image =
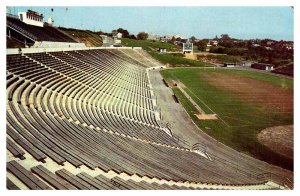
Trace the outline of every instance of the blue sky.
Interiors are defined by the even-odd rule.
[[[54,14],[55,26],[73,27],[78,28],[109,32],[120,27],[127,29],[131,33],[136,34],[142,31],[155,34],[164,35],[181,35],[185,37],[189,37],[194,36],[198,38],[212,38],[226,33],[235,38],[245,39],[258,38],[269,38],[277,40],[293,40],[293,34],[294,30],[293,25],[294,21],[293,14],[293,10],[289,7],[54,7]],[[9,10],[13,13],[30,9],[38,11],[44,14],[46,21],[50,14],[51,7],[14,7]]]

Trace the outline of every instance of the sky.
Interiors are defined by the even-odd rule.
[[[11,7],[6,11],[15,14],[20,11],[24,11],[30,9],[43,13],[45,17],[44,21],[47,21],[52,8],[54,9],[53,16],[55,26],[60,26],[109,32],[120,27],[126,29],[132,34],[136,34],[143,31],[148,33],[162,35],[180,35],[186,38],[193,36],[200,39],[207,38],[213,38],[222,34],[227,34],[231,37],[239,39],[262,39],[267,38],[277,40],[294,40],[294,17],[293,9],[287,6],[283,7],[226,7],[221,7]]]

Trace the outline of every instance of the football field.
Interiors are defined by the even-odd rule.
[[[177,68],[175,69],[169,69],[161,71],[162,76],[171,84],[179,83],[184,90],[201,108],[207,114],[217,114],[217,120],[201,120],[195,115],[200,114],[196,108],[176,86],[173,86],[173,90],[193,120],[203,131],[227,145],[237,150],[273,164],[292,169],[293,165],[293,161],[289,158],[275,152],[258,142],[257,135],[261,130],[270,127],[282,125],[293,125],[293,79],[268,74],[249,70],[225,69],[201,68]]]

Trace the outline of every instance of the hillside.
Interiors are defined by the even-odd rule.
[[[283,65],[276,68],[272,72],[276,73],[290,76],[294,76],[294,63],[288,63],[290,64]]]
[[[211,64],[207,63],[197,60],[193,60],[185,58],[183,54],[178,54],[180,53],[174,54],[164,54],[153,52],[149,52],[150,55],[155,59],[159,61],[164,64],[166,64],[171,67],[198,67],[211,66]]]
[[[91,31],[87,30],[82,30],[70,28],[67,28],[59,27],[59,29],[71,36],[77,41],[83,43],[88,47],[97,47],[102,46],[103,42],[102,43],[102,38],[97,34]]]
[[[177,46],[173,44],[169,43],[157,42],[146,40],[138,40],[126,38],[122,38],[122,45],[132,47],[142,47],[144,50],[149,51],[156,51],[160,48],[166,48],[168,52],[169,51],[181,51],[180,47]]]

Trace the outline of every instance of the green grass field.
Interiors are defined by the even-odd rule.
[[[215,72],[223,74],[252,78],[260,81],[286,88],[293,92],[293,80],[257,72],[241,70],[220,69],[202,68],[177,68],[160,71],[165,80],[180,80],[186,86],[185,90],[204,111],[209,114],[215,113],[219,116],[219,120],[214,120],[200,121],[194,114],[198,113],[194,106],[189,102],[178,88],[173,88],[174,92],[193,120],[203,131],[225,144],[239,151],[276,165],[292,170],[293,166],[293,161],[272,151],[258,142],[256,136],[261,130],[272,126],[293,124],[293,113],[285,114],[284,115],[276,110],[272,110],[247,103],[229,92],[211,85],[205,78],[205,75]]]

